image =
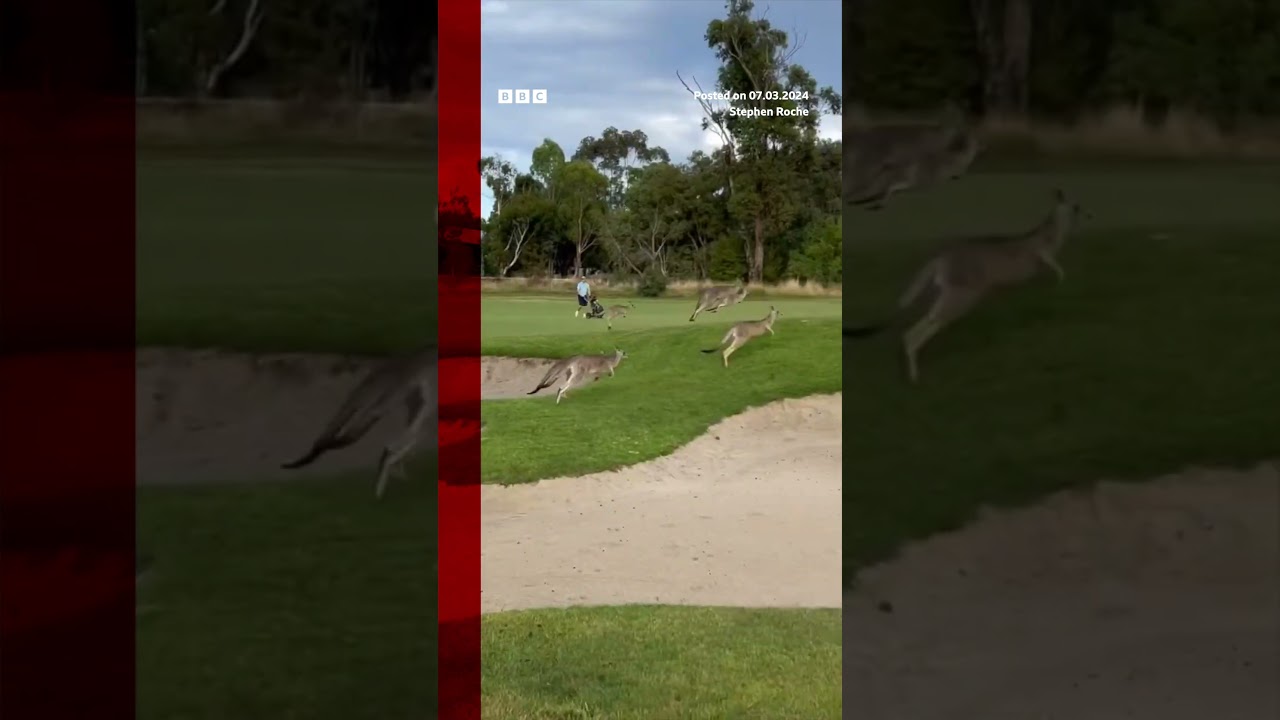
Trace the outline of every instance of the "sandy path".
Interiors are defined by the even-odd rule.
[[[537,607],[647,603],[743,606],[838,607],[841,602],[841,400],[839,394],[776,402],[727,419],[671,455],[614,472],[507,487],[487,486],[482,489],[482,605],[485,612]]]
[[[1280,715],[1275,682],[1280,665],[1280,477],[1274,464],[1246,472],[1196,471],[1137,485],[1102,485],[1096,493],[1065,493],[1031,509],[990,514],[964,530],[914,544],[898,559],[863,573],[858,589],[844,599],[844,718],[863,720],[1031,720],[1254,720]]]

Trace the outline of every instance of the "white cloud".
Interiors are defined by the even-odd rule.
[[[633,0],[617,0],[593,1],[588,7],[587,0],[487,0],[481,5],[482,21],[482,32],[485,41],[510,42],[542,42],[553,39],[589,37],[593,40],[623,36],[640,19],[655,9],[652,3]]]
[[[842,140],[842,116],[825,115],[820,119],[819,126],[819,136],[828,140]]]
[[[717,61],[703,38],[707,22],[724,14],[723,0],[486,0],[482,6],[482,140],[485,154],[499,153],[526,172],[532,149],[550,137],[570,156],[584,137],[600,135],[606,127],[645,131],[651,144],[664,147],[675,161],[684,161],[693,150],[713,150],[722,144],[714,132],[701,130],[702,108],[677,80],[677,70],[691,85],[693,76],[708,90],[714,83]],[[795,0],[769,9],[768,17],[783,30],[800,29],[806,36],[804,46],[796,58],[824,85],[840,86],[840,3],[833,0]],[[497,104],[497,89],[547,88],[548,104]],[[840,138],[840,118],[823,117],[819,130],[823,137]],[[480,211],[487,216],[492,203],[486,196]]]

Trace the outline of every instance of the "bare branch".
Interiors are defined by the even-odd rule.
[[[611,244],[614,246],[617,256],[626,262],[626,263],[636,275],[642,275],[643,271],[638,267],[632,258],[630,253],[624,248],[619,240],[611,234],[608,238]]]
[[[529,239],[532,222],[527,217],[512,222],[512,229],[504,249],[510,259],[500,271],[500,276],[505,277],[518,261],[521,253]]]
[[[211,16],[215,16],[221,13],[225,8],[227,4],[227,0],[218,0],[213,7],[209,10],[208,15]]]
[[[793,26],[792,30],[788,37],[796,38],[795,39],[792,45],[790,56],[794,56],[799,50],[803,48],[807,39],[807,32],[798,29]]]
[[[764,90],[757,78],[751,71],[749,65],[745,62],[737,36],[735,35],[729,38],[729,46],[728,50],[730,55],[747,77],[753,88],[758,91]]]
[[[250,4],[245,14],[242,33],[237,44],[226,58],[212,69],[208,76],[205,89],[207,93],[212,93],[216,88],[223,75],[242,58],[250,45],[258,30],[265,14],[265,9],[261,0],[250,0]]]
[[[699,93],[706,94],[696,79],[692,77],[694,84],[699,89],[695,92],[677,71],[677,77],[686,90],[698,101],[706,117],[703,125],[704,129],[712,128],[720,138],[726,150],[726,173],[729,193],[731,198],[733,191],[733,178],[732,167],[736,154],[736,148],[733,137],[723,121],[723,115],[712,106],[709,101],[699,96]]]

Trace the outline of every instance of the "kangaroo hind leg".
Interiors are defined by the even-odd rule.
[[[403,463],[420,441],[429,418],[435,415],[435,398],[427,398],[423,388],[419,386],[412,389],[406,398],[406,407],[408,418],[407,426],[397,438],[385,446],[379,461],[377,482],[374,495],[380,499],[385,492],[386,487],[391,475],[400,473],[403,469]]]
[[[977,294],[968,291],[944,290],[939,293],[930,309],[922,319],[903,334],[903,348],[907,366],[908,377],[913,383],[918,381],[918,355],[924,346],[942,330],[953,323],[971,309],[978,299]]]
[[[735,352],[744,342],[735,336],[723,353],[723,363],[725,368],[727,368],[729,356]]]
[[[571,367],[564,385],[560,389],[557,395],[556,404],[559,404],[562,398],[570,388],[574,381],[577,375],[577,371],[576,367]]]

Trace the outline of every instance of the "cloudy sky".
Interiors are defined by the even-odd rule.
[[[703,38],[708,21],[724,16],[724,0],[484,0],[482,4],[482,153],[499,155],[527,171],[532,149],[549,137],[572,155],[582,137],[599,136],[608,125],[624,130],[643,129],[651,143],[666,148],[674,160],[684,160],[692,150],[719,147],[715,135],[701,131],[701,108],[676,79],[677,70],[690,84],[695,77],[705,90],[713,89],[718,62]],[[756,11],[803,45],[792,59],[813,74],[819,86],[842,87],[841,0],[757,0]],[[544,88],[549,92],[547,104],[498,104],[498,89]],[[840,118],[823,117],[822,135],[833,138],[840,137]],[[487,218],[493,201],[486,196],[480,212]]]

